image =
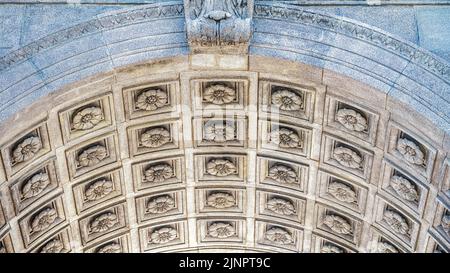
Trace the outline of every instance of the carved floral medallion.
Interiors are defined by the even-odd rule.
[[[99,233],[107,231],[114,227],[118,222],[118,218],[116,214],[108,212],[96,217],[90,224],[89,227],[91,229],[89,229],[91,233]]]
[[[217,222],[208,226],[208,230],[207,231],[209,236],[216,238],[222,239],[231,237],[237,234],[236,233],[235,227],[228,223]]]
[[[341,248],[337,246],[329,244],[324,244],[321,249],[321,253],[344,253],[344,250]]]
[[[353,169],[357,169],[361,168],[361,165],[363,160],[361,156],[359,154],[352,150],[348,148],[344,147],[336,147],[333,151],[333,156],[340,165]]]
[[[269,210],[277,214],[284,215],[288,216],[296,213],[294,205],[289,201],[284,199],[277,198],[273,198],[269,200],[268,200],[266,205]]]
[[[112,181],[107,180],[103,179],[92,184],[85,190],[85,200],[88,201],[95,201],[104,198],[114,190],[113,183]]]
[[[135,104],[138,109],[146,111],[153,111],[158,109],[164,106],[167,102],[168,98],[167,93],[160,89],[150,89],[152,90],[145,91],[140,94],[137,98]]]
[[[30,232],[37,232],[45,230],[49,228],[56,220],[58,216],[57,212],[55,209],[51,208],[46,208],[38,213],[33,219],[31,223],[31,228]]]
[[[368,123],[366,118],[364,117],[359,113],[354,110],[350,109],[344,109],[339,109],[336,114],[336,120],[347,129],[352,131],[361,132],[366,131],[368,127]]]
[[[272,93],[271,98],[272,104],[278,107],[279,109],[287,111],[297,111],[302,109],[303,105],[303,101],[302,97],[298,95],[294,92],[286,89],[282,89]]]
[[[40,151],[42,148],[42,143],[39,137],[33,136],[32,136],[23,140],[23,141],[16,145],[15,149],[13,150],[12,157],[14,163],[18,163],[26,161],[34,157],[36,153]]]
[[[34,197],[38,195],[44,191],[50,183],[49,176],[45,173],[38,173],[34,175],[29,179],[27,181],[22,187],[21,192],[21,199],[24,200]]]
[[[385,242],[378,242],[377,247],[378,254],[379,253],[398,253],[398,251],[396,247],[389,243]]]
[[[236,173],[237,169],[233,162],[229,160],[225,159],[211,159],[207,164],[206,168],[206,172],[211,175],[221,177]]]
[[[280,128],[282,129],[276,129],[271,131],[270,134],[270,142],[277,145],[282,148],[297,148],[303,146],[303,141],[298,135],[296,132],[290,129],[284,128]]]
[[[52,240],[48,242],[41,248],[40,253],[61,253],[64,249],[63,243],[58,239],[52,239]]]
[[[218,193],[213,193],[208,196],[206,201],[208,206],[215,207],[213,208],[220,209],[229,208],[235,206],[235,201],[236,203],[234,196],[228,193],[224,192],[216,192]]]
[[[297,175],[296,173],[291,167],[279,164],[276,164],[270,168],[268,173],[268,177],[274,180],[279,183],[284,184],[284,183],[289,184],[297,183]]]
[[[352,233],[352,227],[350,223],[345,219],[344,218],[337,215],[326,215],[323,220],[323,223],[334,232],[340,234],[346,235]]]
[[[175,208],[175,201],[172,197],[168,195],[163,195],[165,196],[160,196],[152,198],[147,204],[146,208],[146,212],[153,214],[162,214],[167,212]]]
[[[120,244],[113,242],[112,242],[100,248],[95,252],[98,253],[120,253],[122,252],[122,248]]]
[[[277,244],[284,245],[292,244],[294,241],[292,235],[286,230],[282,228],[276,227],[272,227],[266,231],[265,234],[265,238],[268,240]]]
[[[338,182],[333,182],[328,185],[328,191],[333,197],[342,202],[347,203],[357,203],[358,201],[357,195],[355,191],[350,187],[342,183]]]
[[[88,130],[93,128],[103,120],[104,120],[103,112],[101,108],[97,107],[88,107],[76,112],[72,119],[72,128],[75,130]]]
[[[107,151],[105,147],[101,145],[96,145],[85,150],[78,156],[77,161],[78,165],[82,167],[91,167],[96,165],[106,158],[108,154]]]
[[[162,164],[154,165],[145,170],[144,174],[145,178],[145,182],[156,183],[164,182],[168,179],[172,178],[174,175],[173,168],[168,164],[164,163]]]
[[[419,146],[415,143],[405,138],[400,138],[397,143],[397,149],[406,161],[411,164],[420,165],[424,164],[425,160],[424,154],[421,150]]]
[[[384,212],[383,218],[386,222],[388,226],[396,232],[403,235],[408,235],[410,231],[410,228],[406,220],[403,216],[398,213],[393,211],[388,210]]]
[[[171,227],[165,227],[154,230],[150,235],[150,242],[154,244],[164,244],[174,240],[178,237],[178,233],[177,230]]]
[[[146,131],[140,136],[140,142],[144,147],[151,148],[157,148],[162,146],[170,142],[171,138],[170,132],[165,128],[161,127],[156,127],[158,128],[153,128]]]
[[[390,181],[390,183],[395,192],[403,199],[409,201],[416,201],[419,199],[419,195],[417,191],[415,186],[408,180],[402,177],[398,176],[393,176]]]
[[[218,105],[228,104],[236,99],[236,91],[233,89],[222,84],[215,84],[206,88],[203,92],[203,99],[207,102],[212,103]]]
[[[206,125],[204,129],[204,136],[205,140],[221,143],[235,139],[235,130],[232,126],[225,124],[209,124],[211,125]]]

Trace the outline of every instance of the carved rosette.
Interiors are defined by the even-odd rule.
[[[95,252],[98,253],[120,253],[122,252],[122,248],[120,244],[113,242],[112,242],[100,248]]]
[[[54,239],[48,242],[41,248],[40,253],[61,253],[64,249],[63,243],[58,239]]]
[[[264,236],[267,240],[272,242],[276,244],[285,245],[293,244],[294,240],[291,234],[286,230],[282,228],[276,227],[272,227],[266,231]]]
[[[286,89],[282,89],[272,93],[271,98],[271,100],[272,104],[279,108],[280,110],[289,111],[297,111],[302,109],[303,107],[303,98],[294,92]]]
[[[165,128],[163,127],[159,127],[151,129],[150,129],[144,132],[140,137],[140,144],[145,147],[150,148],[157,148],[162,146],[170,142],[171,138],[170,132]]]
[[[268,200],[266,205],[269,210],[277,214],[281,215],[285,215],[287,216],[292,215],[296,213],[294,205],[289,201],[284,199],[276,198],[270,198],[272,199]]]
[[[49,228],[56,220],[58,216],[57,212],[55,209],[51,208],[47,208],[39,212],[35,217],[34,215],[30,228],[31,226],[30,232],[37,232],[45,230]]]
[[[207,173],[214,176],[222,177],[230,175],[236,173],[237,169],[234,163],[229,160],[225,159],[212,159],[207,163],[206,170]]]
[[[49,176],[45,173],[38,173],[34,175],[23,185],[23,186],[21,190],[21,199],[24,200],[37,196],[45,190],[50,183]]]
[[[280,129],[276,129],[271,131],[270,134],[270,142],[282,148],[298,148],[303,146],[303,141],[296,132],[290,129],[286,128],[282,128]]]
[[[334,232],[338,234],[340,234],[347,235],[352,233],[352,227],[350,223],[345,219],[337,215],[326,215],[323,220],[323,224],[324,224]]]
[[[104,198],[114,190],[113,186],[113,182],[108,180],[103,179],[92,184],[85,190],[85,200],[88,201],[95,201]]]
[[[235,227],[228,223],[218,222],[216,222],[208,226],[208,230],[207,231],[208,235],[214,238],[225,239],[236,235],[236,232]]]
[[[379,253],[398,253],[398,249],[396,247],[389,243],[385,242],[378,242],[377,247],[378,254]]]
[[[336,147],[333,151],[333,156],[340,165],[353,169],[360,169],[363,161],[362,157],[356,152],[348,148],[344,147]]]
[[[368,126],[368,123],[366,118],[364,117],[359,113],[354,110],[350,109],[344,109],[346,108],[342,109],[339,109],[336,114],[336,120],[347,129],[353,131],[359,132],[363,132],[367,130]]]
[[[34,157],[42,148],[42,143],[39,137],[35,136],[31,136],[23,140],[23,141],[16,145],[12,153],[12,161],[15,163],[19,163],[27,161]]]
[[[416,165],[423,165],[425,162],[425,158],[424,154],[420,148],[417,144],[405,138],[400,138],[397,143],[397,149],[403,157],[407,162]]]
[[[268,176],[272,179],[279,183],[284,184],[292,184],[297,183],[297,175],[296,173],[291,167],[279,164],[272,166],[269,170]]]
[[[173,169],[170,165],[163,163],[165,164],[160,164],[152,166],[145,170],[144,177],[145,175],[145,182],[156,183],[160,183],[165,181],[168,179],[172,178],[174,175]]]
[[[235,130],[232,126],[225,124],[209,124],[211,125],[206,125],[204,129],[204,139],[208,141],[212,141],[218,143],[223,143],[227,141],[230,141],[235,139]]]
[[[410,228],[407,221],[406,220],[403,216],[396,212],[387,210],[389,211],[384,212],[383,218],[386,222],[389,227],[396,232],[403,235],[408,235],[410,231]]]
[[[358,201],[357,195],[355,191],[350,187],[342,183],[338,182],[331,182],[328,187],[328,191],[333,197],[342,202],[347,203],[352,203],[356,204]]]
[[[152,89],[143,92],[138,96],[135,102],[136,107],[141,110],[146,111],[154,111],[164,106],[167,102],[168,98],[167,93],[160,89]]]
[[[403,199],[409,201],[416,201],[419,199],[419,195],[415,187],[411,182],[404,178],[399,176],[393,176],[391,179],[390,183],[395,192]]]
[[[163,195],[165,196],[160,196],[150,199],[150,200],[147,204],[146,208],[146,212],[153,214],[162,214],[167,212],[175,208],[175,201],[172,197],[168,195]]]
[[[171,227],[164,227],[152,231],[150,235],[150,243],[155,244],[164,244],[174,240],[178,237],[178,233],[177,230]]]
[[[227,104],[233,102],[236,98],[236,91],[233,89],[222,84],[215,84],[208,86],[203,92],[203,100],[210,103],[217,105],[222,105]]]
[[[210,194],[207,198],[207,205],[213,207],[217,209],[222,209],[229,208],[235,206],[235,201],[236,203],[234,196],[228,193],[224,192],[217,192],[219,193],[214,193]]]
[[[104,146],[100,145],[97,145],[86,149],[78,156],[77,161],[78,165],[82,167],[92,167],[98,164],[107,157],[108,153],[107,154],[107,150]]]
[[[344,253],[345,251],[341,248],[337,246],[329,244],[324,244],[321,249],[321,253]]]
[[[96,217],[90,224],[89,227],[89,231],[92,233],[99,233],[107,231],[114,227],[118,223],[118,219],[116,214],[108,212]]]
[[[97,107],[88,107],[76,112],[72,119],[72,128],[75,130],[88,130],[93,128],[103,120],[104,120],[103,112],[101,108]]]

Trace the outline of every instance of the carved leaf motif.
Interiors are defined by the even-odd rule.
[[[143,182],[158,183],[163,182],[173,177],[174,175],[173,168],[169,165],[165,163],[162,164],[154,165],[145,170],[145,181]]]
[[[349,203],[357,203],[358,201],[357,195],[355,191],[350,187],[342,183],[338,182],[331,182],[328,187],[328,191],[333,197],[342,202]]]
[[[397,149],[406,161],[412,164],[419,165],[423,165],[425,162],[424,154],[421,150],[419,146],[415,143],[405,138],[400,138],[397,143]]]
[[[37,232],[45,230],[49,228],[56,220],[58,216],[56,210],[52,208],[46,208],[38,213],[37,215],[33,217],[33,219],[31,223],[31,228],[30,232]]]
[[[165,196],[158,196],[153,198],[147,203],[146,210],[148,213],[155,214],[162,214],[167,212],[175,208],[175,201],[172,197],[168,195],[163,195]]]
[[[339,234],[345,234],[343,235],[351,234],[353,230],[351,224],[345,219],[344,218],[337,215],[326,215],[323,220],[323,223],[334,232],[338,233]]]
[[[357,169],[361,168],[362,161],[363,161],[360,155],[354,151],[348,148],[344,147],[336,147],[333,151],[333,156],[337,161],[340,165],[353,169]]]
[[[106,149],[105,147],[100,145],[96,145],[85,150],[78,156],[77,163],[82,167],[91,167],[96,165],[106,158],[108,154]]]
[[[61,253],[64,249],[63,243],[58,239],[52,239],[52,240],[48,242],[41,248],[40,253]]]
[[[76,130],[88,130],[93,128],[103,120],[104,120],[103,112],[101,108],[99,107],[89,107],[79,111],[73,116],[72,123],[72,128]]]
[[[166,92],[160,89],[150,89],[152,90],[145,91],[140,94],[137,98],[135,104],[138,109],[146,111],[153,111],[158,109],[166,105],[168,97],[166,93]]]
[[[96,217],[90,224],[89,227],[91,229],[89,229],[91,233],[99,233],[107,231],[116,226],[118,219],[116,214],[108,212]]]
[[[408,201],[416,201],[419,199],[419,195],[415,187],[411,182],[404,178],[399,176],[393,176],[390,182],[392,187],[397,194],[402,198]]]
[[[212,141],[219,143],[221,143],[235,139],[235,130],[232,126],[225,124],[209,124],[211,125],[206,125],[204,131],[204,136],[205,140]]]
[[[219,105],[227,104],[233,102],[236,98],[236,91],[233,89],[224,85],[220,84],[215,84],[206,88],[203,93],[203,99],[207,102]]]
[[[178,237],[178,233],[177,230],[171,227],[164,227],[153,231],[150,235],[150,243],[157,244],[164,244],[174,240]]]
[[[122,252],[122,248],[120,244],[113,242],[112,242],[100,248],[95,252],[98,253],[120,253]]]
[[[209,195],[207,198],[207,205],[213,207],[217,209],[221,209],[228,208],[235,206],[235,200],[234,196],[228,193],[224,192],[217,192],[219,193],[214,193]]]
[[[276,164],[269,169],[269,175],[268,173],[269,178],[270,178],[280,183],[292,184],[297,183],[297,175],[296,173],[291,167],[279,164]]]
[[[366,118],[364,117],[359,113],[354,110],[350,109],[344,109],[339,109],[336,114],[336,118],[338,122],[344,126],[346,128],[353,131],[360,132],[366,131],[368,127],[368,123]]]
[[[272,92],[271,98],[272,104],[278,107],[279,109],[287,111],[297,111],[302,109],[303,105],[303,101],[302,97],[298,95],[294,92],[286,89],[282,89],[284,90],[279,90],[273,93]]]
[[[267,208],[273,212],[277,214],[283,215],[287,215],[287,216],[295,214],[296,212],[294,205],[289,201],[283,199],[277,198],[273,198],[268,201],[267,202]]]
[[[337,246],[330,244],[324,244],[321,249],[321,253],[344,253],[345,251],[341,248]]]
[[[208,226],[208,235],[215,238],[220,238],[220,239],[232,237],[232,236],[236,235],[235,227],[228,223],[217,222]]]
[[[282,148],[299,148],[303,147],[303,139],[300,138],[297,133],[290,129],[284,128],[280,128],[282,129],[276,129],[270,132],[270,142],[277,145]]]
[[[140,136],[140,143],[144,146],[150,148],[157,148],[162,146],[170,142],[171,138],[170,132],[166,129],[162,127],[158,127],[158,128],[149,129]]]
[[[396,247],[389,243],[385,242],[378,242],[377,249],[379,253],[398,253],[398,249]]]
[[[410,228],[406,220],[403,216],[398,213],[393,211],[388,210],[384,212],[384,219],[389,227],[395,231],[396,232],[403,235],[408,235],[410,230]]]
[[[92,184],[86,189],[85,194],[85,200],[88,201],[93,201],[101,199],[105,197],[109,194],[114,190],[113,186],[113,182],[103,179]]]
[[[276,227],[272,227],[266,231],[265,234],[265,238],[270,241],[276,243],[276,244],[285,245],[293,244],[294,242],[293,238],[290,232],[282,228]]]
[[[237,169],[235,165],[230,160],[224,159],[212,159],[207,163],[206,170],[208,174],[221,177],[230,175],[231,174],[236,173]]]
[[[45,173],[38,173],[34,175],[24,184],[24,185],[21,190],[21,199],[24,200],[34,197],[38,195],[44,191],[50,183],[48,175]]]
[[[34,157],[37,152],[42,149],[42,144],[40,138],[35,136],[32,136],[27,138],[18,144],[16,146],[14,150],[13,149],[12,158],[14,163],[18,163],[26,161]]]

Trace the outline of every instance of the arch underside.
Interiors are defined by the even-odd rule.
[[[110,251],[133,252],[443,252],[449,251],[450,183],[448,121],[448,76],[445,71],[427,68],[413,57],[409,59],[365,40],[276,17],[265,18],[265,9],[255,13],[255,26],[249,55],[188,54],[180,13],[169,18],[118,25],[37,53],[25,60],[3,65],[1,71],[6,88],[0,93],[8,102],[2,105],[0,187],[2,195],[0,211],[0,249],[5,252],[38,252],[56,250],[64,252],[87,252]],[[389,59],[369,55],[375,48]]]

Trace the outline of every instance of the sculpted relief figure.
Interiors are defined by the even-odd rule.
[[[197,51],[215,46],[225,49],[230,46],[234,49],[230,52],[236,52],[234,46],[238,46],[245,45],[245,51],[247,50],[247,46],[251,33],[251,15],[253,0],[185,0],[186,16],[187,22],[188,40],[194,51]]]

